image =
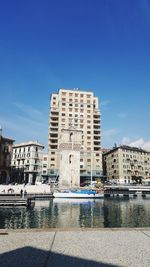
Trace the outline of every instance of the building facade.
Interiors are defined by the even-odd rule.
[[[43,154],[42,163],[42,176],[44,181],[47,181],[48,179],[48,154],[43,153],[45,154]]]
[[[35,141],[31,141],[27,142],[14,145],[13,148],[12,160],[11,162],[12,170],[14,170],[14,175],[15,175],[17,169],[18,171],[18,175],[22,177],[13,177],[15,178],[17,183],[21,183],[25,182],[26,183],[35,184],[36,180],[42,173],[42,166],[43,152],[44,146]]]
[[[150,177],[150,152],[146,151],[142,149],[128,146],[118,146],[120,147],[116,147],[108,152],[104,154],[104,158],[106,165],[106,173],[107,177],[109,180],[113,180],[118,183],[131,183],[135,181],[139,182],[140,180],[147,179]]]
[[[12,148],[14,140],[7,138],[2,136],[2,129],[0,129],[0,184],[5,184],[9,183],[10,179],[11,168],[11,164]]]
[[[102,172],[101,144],[101,115],[99,110],[98,97],[94,96],[93,92],[87,92],[76,89],[72,90],[60,89],[58,93],[54,93],[51,95],[50,104],[49,132],[48,135],[48,172],[51,178],[52,176],[59,177],[60,165],[60,154],[59,147],[62,141],[61,136],[64,129],[69,129],[70,127],[76,130],[81,130],[82,132],[81,144],[80,144],[82,148],[80,152],[80,181],[82,182],[86,179],[90,179],[91,175],[95,178],[101,176]]]

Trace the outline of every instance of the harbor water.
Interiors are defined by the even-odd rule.
[[[116,198],[108,198],[110,199],[90,200],[86,199],[82,200],[70,199],[56,199],[35,201],[35,206],[31,208],[19,207],[0,207],[0,229],[12,229],[35,228],[40,228],[44,229],[51,228],[96,228],[133,227],[150,227],[150,199],[146,199],[138,198],[134,199]]]

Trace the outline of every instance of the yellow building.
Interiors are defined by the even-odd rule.
[[[127,146],[118,146],[120,147],[115,147],[115,148],[106,153],[105,152],[104,158],[106,166],[106,173],[107,177],[109,180],[113,180],[118,183],[131,183],[135,180],[142,179],[148,179],[150,176],[150,152],[144,150],[140,148],[133,147]]]

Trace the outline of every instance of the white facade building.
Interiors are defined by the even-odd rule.
[[[13,148],[13,153],[11,163],[12,168],[17,169],[22,169],[24,173],[24,179],[25,183],[28,183],[35,184],[36,180],[42,173],[42,166],[43,152],[44,146],[40,144],[36,141],[28,141],[30,142],[26,142],[14,145]]]

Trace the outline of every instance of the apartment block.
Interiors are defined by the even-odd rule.
[[[131,183],[135,180],[140,179],[146,179],[150,178],[150,152],[144,150],[140,148],[132,147],[123,145],[123,146],[116,147],[104,154],[104,158],[106,166],[106,174],[108,179],[113,180],[118,183]]]
[[[90,178],[92,171],[92,176],[96,178],[101,176],[102,172],[101,144],[101,116],[99,108],[98,97],[94,96],[93,92],[88,92],[77,89],[69,90],[65,89],[61,89],[56,93],[52,93],[50,101],[50,115],[49,122],[48,145],[48,172],[51,178],[52,176],[59,177],[60,163],[60,152],[59,148],[62,142],[62,131],[69,129],[82,131],[81,145],[80,162],[80,181]]]
[[[3,136],[2,135],[2,128],[0,128],[0,184],[5,184],[9,183],[10,180],[11,164],[12,148],[14,140],[10,139],[11,138],[7,138]]]
[[[19,180],[15,182],[22,183],[24,182],[27,183],[35,184],[36,180],[42,173],[42,168],[43,152],[44,146],[40,144],[36,141],[31,141],[22,143],[18,144],[15,144],[13,147],[12,162],[11,160],[12,171],[16,172],[14,171],[18,170],[18,175],[23,177],[17,177],[18,179]]]

